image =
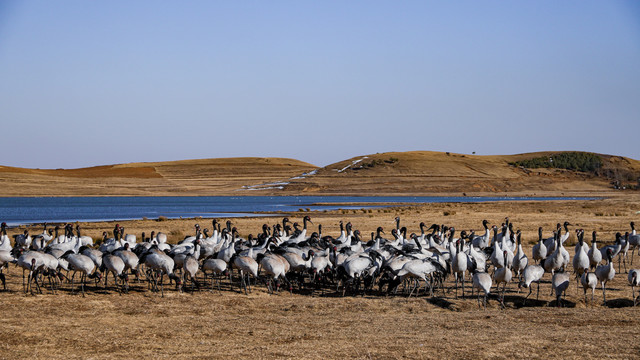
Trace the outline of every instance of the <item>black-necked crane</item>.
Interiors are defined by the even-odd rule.
[[[542,227],[539,227],[538,232],[538,238],[539,236],[538,243],[533,247],[532,252],[532,256],[536,264],[537,264],[545,260],[548,254],[547,255],[547,250],[548,250],[543,240],[542,235]]]
[[[252,257],[246,256],[238,256],[238,254],[234,254],[231,258],[229,263],[232,269],[236,269],[239,271],[241,280],[241,285],[244,290],[245,294],[248,294],[248,290],[250,291],[249,275],[252,275],[256,280],[258,277],[258,263]]]
[[[517,250],[512,263],[512,269],[517,277],[520,277],[522,273],[528,264],[528,258],[523,250],[521,242],[521,232],[519,229],[517,232]]]
[[[630,247],[630,243],[629,241],[630,233],[625,231],[625,235],[621,242],[621,249],[619,255],[619,263],[621,258],[622,259],[625,271],[626,273],[627,271],[626,263],[627,259],[628,251]]]
[[[302,230],[297,236],[289,238],[286,242],[292,244],[297,244],[301,242],[306,240],[307,228],[307,223],[313,223],[311,220],[310,216],[306,215],[303,218],[303,228]]]
[[[16,261],[10,251],[4,250],[0,250],[0,281],[2,281],[3,289],[6,290],[6,281],[5,274],[1,271],[3,271],[3,268],[8,267],[8,264]]]
[[[461,245],[461,241],[464,241],[464,239],[460,239],[456,241],[456,253],[451,262],[451,269],[455,277],[455,291],[456,300],[458,297],[458,281],[460,280],[462,284],[462,296],[464,299],[464,288],[465,274],[467,270],[469,261],[468,256],[465,252],[462,251],[464,245]]]
[[[600,249],[601,254],[603,259],[606,259],[607,255],[606,255],[609,250],[611,250],[612,258],[612,259],[619,255],[621,250],[622,250],[622,236],[620,232],[615,233],[615,240],[614,244],[605,246]],[[621,268],[620,259],[619,260],[619,268],[618,272],[620,272]]]
[[[552,288],[556,294],[556,306],[559,307],[561,306],[561,300],[563,293],[566,297],[566,290],[568,289],[570,282],[570,278],[568,273],[564,272],[556,272],[552,278]]]
[[[633,259],[636,248],[640,248],[640,234],[637,234],[635,228],[635,224],[632,220],[632,222],[630,222],[631,230],[629,237],[629,244],[632,249],[631,260],[630,265],[633,265]]]
[[[81,245],[82,246],[89,246],[93,245],[93,239],[89,236],[85,236],[81,235],[80,225],[76,225],[77,238],[78,238]],[[124,231],[124,228],[122,228],[122,231]]]
[[[289,285],[289,290],[292,291],[291,285],[286,277],[289,267],[289,262],[281,256],[270,252],[257,255],[257,260],[259,263],[267,278],[265,281],[267,285],[268,292],[273,294],[275,289],[276,293],[278,291],[280,286],[279,281],[282,280]]]
[[[24,249],[29,249],[31,245],[32,241],[32,239],[30,235],[29,234],[28,230],[25,229],[23,233],[21,234],[14,235],[14,246],[17,247],[21,247]]]
[[[492,285],[492,281],[491,277],[488,273],[484,272],[476,271],[473,275],[472,280],[473,288],[478,290],[478,305],[480,308],[480,290],[484,293],[483,301],[482,303],[485,310],[487,305],[488,297]]]
[[[587,289],[591,288],[592,294],[592,303],[594,300],[595,288],[596,288],[598,280],[596,275],[595,273],[588,270],[586,270],[582,275],[580,280],[583,287],[585,299],[585,305],[587,302]]]
[[[25,251],[21,248],[17,247],[12,250],[11,254],[16,258],[16,265],[23,269],[23,290],[25,293],[31,291],[31,281],[35,280],[37,292],[41,292],[37,279],[37,272],[44,264],[44,258],[42,252],[30,251]],[[25,271],[29,272],[25,283]]]
[[[630,269],[629,273],[628,274],[628,282],[632,289],[632,297],[633,305],[636,306],[640,299],[640,293],[638,297],[635,296],[635,288],[636,286],[640,286],[640,269]]]
[[[227,241],[227,246],[222,249],[218,252],[217,258],[220,259],[224,260],[225,262],[229,264],[231,259],[236,252],[235,247],[236,238],[237,234],[237,229],[234,227],[231,232],[232,239],[231,239]],[[226,233],[226,229],[224,229],[223,232]]]
[[[577,234],[578,240],[578,244],[576,247],[576,252],[573,259],[573,266],[574,272],[576,276],[576,281],[578,282],[583,273],[590,268],[590,261],[586,250],[586,246],[584,243],[584,231],[580,229]]]
[[[545,259],[543,263],[544,270],[552,274],[556,271],[560,270],[564,265],[564,258],[560,249],[560,240],[557,232],[554,232],[555,244],[554,250],[552,254]]]
[[[104,254],[102,261],[102,269],[105,273],[105,280],[104,285],[106,289],[110,272],[113,276],[116,288],[120,293],[123,291],[128,291],[128,276],[125,271],[126,267],[125,262],[119,256],[111,254]],[[119,287],[118,283],[118,279],[122,279],[122,288]]]
[[[504,298],[506,290],[506,286],[511,280],[513,275],[510,267],[507,266],[497,269],[494,276],[496,284],[496,291],[500,294],[499,287],[501,283],[505,285],[503,285],[502,294],[500,298],[500,303],[504,308]],[[507,258],[508,254],[507,250],[503,250],[503,255],[505,263],[507,262]]]
[[[563,235],[560,230],[559,235],[561,244],[563,244],[568,240],[570,236],[570,232],[568,226],[571,225],[568,221],[565,221],[563,225],[565,232]]]
[[[313,277],[312,281],[322,280],[323,276],[326,271],[330,271],[333,267],[329,255],[329,247],[326,252],[320,253],[314,253],[310,264],[310,268]]]
[[[537,288],[536,301],[539,297],[539,291],[540,281],[545,271],[543,267],[539,265],[529,265],[524,269],[522,279],[519,285],[521,287],[529,288],[529,292],[523,301],[523,306],[526,302],[526,299],[531,295],[532,289],[531,284],[535,281],[537,284]]]
[[[7,225],[6,222],[2,222],[2,224],[0,224],[0,250],[11,251],[12,247],[10,239],[7,235],[6,229]]]
[[[79,248],[78,254],[79,253],[88,257],[94,262],[96,269],[100,269],[102,265],[102,261],[104,253],[103,252],[89,247],[85,245],[84,245]]]
[[[425,284],[424,292],[428,285],[430,292],[433,296],[433,285],[432,281],[428,280],[427,275],[431,278],[434,273],[444,273],[444,268],[437,262],[430,258],[419,260],[411,260],[405,263],[397,273],[397,277],[402,280],[409,278],[415,280],[415,284],[410,293],[409,298],[415,290],[418,290],[417,296],[419,293],[419,280],[423,280]],[[371,259],[372,263],[375,259]]]
[[[494,267],[494,273],[496,269],[497,269],[505,266],[504,262],[504,258],[502,255],[503,250],[499,241],[495,240],[497,236],[494,236],[493,245],[493,250],[490,257],[490,260]],[[494,226],[494,232],[497,233],[497,228],[498,227]]]
[[[63,278],[59,272],[59,259],[50,254],[46,253],[41,253],[43,260],[43,265],[41,268],[41,272],[43,276],[47,276],[52,293],[56,294],[55,293],[59,278],[61,279]]]
[[[609,248],[606,251],[606,257],[608,261],[607,265],[602,265],[597,267],[595,272],[598,279],[602,284],[603,294],[603,300],[606,305],[606,283],[614,278],[616,273],[613,264],[612,260],[613,256],[613,249]]]
[[[86,280],[88,278],[92,279],[97,278],[99,282],[101,276],[99,272],[93,272],[96,267],[92,259],[87,256],[80,254],[76,254],[71,249],[62,256],[69,264],[70,269],[74,271],[72,277],[72,286],[71,290],[73,293],[74,282],[74,278],[77,272],[81,272],[81,288],[83,296],[84,298],[85,294],[85,290]]]
[[[144,264],[148,269],[147,276],[152,284],[152,291],[158,291],[158,276],[159,278],[161,296],[164,297],[163,284],[163,278],[165,273],[172,280],[176,282],[176,286],[181,290],[182,280],[174,272],[174,268],[175,264],[172,258],[163,252],[157,249],[157,247],[153,247],[140,257],[140,263]]]
[[[601,263],[602,259],[602,255],[601,251],[597,248],[597,235],[596,231],[593,231],[592,236],[592,241],[590,249],[589,249],[587,254],[589,258],[590,264],[590,270],[592,270],[596,268]]]
[[[489,222],[487,220],[483,220],[482,223],[484,230],[484,234],[482,235],[475,236],[471,238],[471,244],[481,250],[482,250],[488,247],[491,238],[490,231],[488,226]]]
[[[134,274],[137,281],[139,278],[139,258],[135,253],[131,251],[129,247],[129,243],[125,243],[124,249],[115,250],[114,254],[122,259],[125,265],[125,272],[129,271]]]
[[[187,276],[188,276],[192,284],[191,290],[194,291],[194,285],[200,290],[200,286],[197,280],[197,273],[199,269],[199,263],[197,257],[193,255],[188,255],[185,259],[183,263],[183,267],[184,285],[187,281]],[[196,241],[200,241],[197,238]]]
[[[42,233],[34,236],[32,240],[31,247],[31,249],[36,250],[43,250],[53,238],[52,233],[52,229],[47,230],[47,224],[46,222],[43,224],[44,228]]]
[[[211,282],[211,287],[213,291],[213,283],[215,278],[217,283],[218,291],[220,291],[220,278],[228,273],[227,268],[227,263],[223,259],[219,259],[212,256],[206,259],[205,260],[202,265],[202,270],[205,275],[205,280],[207,275],[207,271],[212,271]]]

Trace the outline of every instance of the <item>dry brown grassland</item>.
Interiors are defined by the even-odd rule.
[[[522,295],[514,282],[507,287],[506,310],[500,307],[495,297],[491,297],[486,311],[479,309],[475,298],[468,293],[465,299],[455,299],[453,292],[408,298],[404,295],[322,296],[319,292],[269,295],[263,286],[257,286],[248,296],[226,286],[222,293],[204,291],[179,293],[169,286],[164,298],[147,290],[147,285],[133,283],[129,294],[120,295],[112,288],[90,287],[86,297],[68,292],[68,285],[58,294],[26,295],[21,292],[21,271],[11,265],[7,272],[9,292],[0,292],[0,358],[362,358],[608,358],[627,359],[640,357],[640,307],[631,307],[631,291],[624,274],[619,274],[607,286],[608,303],[603,306],[601,289],[597,291],[595,301],[586,302],[573,281],[567,293],[565,308],[556,308],[550,293],[550,277],[547,273],[541,286],[540,299],[522,306]],[[624,193],[619,196],[595,201],[511,202],[472,204],[434,204],[365,211],[308,212],[291,214],[293,221],[308,213],[316,224],[322,224],[324,234],[337,235],[339,220],[351,221],[366,236],[378,226],[392,229],[394,216],[399,216],[410,231],[417,232],[419,222],[454,225],[458,230],[481,229],[481,220],[486,219],[495,224],[509,215],[516,228],[522,229],[526,252],[530,256],[538,226],[543,226],[547,236],[556,223],[568,220],[577,228],[599,232],[602,245],[612,243],[615,231],[628,231],[630,221],[640,222],[640,196]],[[193,231],[193,225],[210,226],[208,218],[160,221],[151,220],[119,222],[131,233],[164,231],[173,243]],[[263,223],[273,223],[281,218],[232,218],[243,236],[257,232]],[[84,232],[97,239],[103,230],[112,230],[114,222],[83,223]],[[572,256],[575,239],[573,234],[566,245]],[[640,256],[636,254],[633,267],[640,267]],[[452,286],[451,277],[445,285]]]

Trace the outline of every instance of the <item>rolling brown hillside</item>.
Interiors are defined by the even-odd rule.
[[[617,156],[599,155],[603,165],[597,174],[559,169],[528,169],[508,164],[515,161],[553,155],[559,152],[546,152],[512,155],[483,156],[423,151],[410,152],[386,153],[359,156],[320,168],[298,160],[278,158],[228,158],[149,163],[135,163],[66,170],[62,169],[52,170],[26,169],[0,166],[0,196],[79,196],[102,195],[107,196],[130,195],[134,196],[207,195],[409,195],[579,195],[602,193],[619,193],[612,188],[613,179],[621,179],[623,184],[636,185],[640,172],[640,161]]]
[[[424,151],[385,153],[354,157],[319,169],[315,175],[302,179],[293,180],[284,190],[292,192],[331,194],[387,194],[422,195],[438,194],[463,195],[503,195],[573,195],[613,192],[612,179],[604,176],[561,169],[526,169],[510,165],[514,161],[557,154],[560,152],[546,152],[512,155],[483,156]],[[602,173],[619,174],[627,184],[637,184],[637,179],[640,174],[640,161],[617,156],[599,155],[602,159]]]
[[[6,167],[0,166],[0,196],[89,196],[93,195],[116,196],[154,196],[225,195],[234,194],[245,185],[276,181],[298,175],[315,169],[313,165],[296,160],[279,158],[223,158],[219,159],[190,160],[152,163],[135,163],[66,170],[41,170]]]

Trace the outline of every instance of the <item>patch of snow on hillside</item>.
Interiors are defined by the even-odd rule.
[[[355,160],[350,164],[343,168],[339,170],[335,170],[339,173],[341,173],[353,166],[368,158],[367,156],[364,157],[360,159],[356,160]]]
[[[314,170],[309,172],[301,174],[301,175],[290,178],[290,180],[303,179],[304,179],[309,176],[312,176],[316,174],[318,170]]]

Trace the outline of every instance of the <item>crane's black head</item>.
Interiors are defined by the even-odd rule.
[[[383,227],[378,227],[377,230],[377,232],[385,234],[384,233]]]

